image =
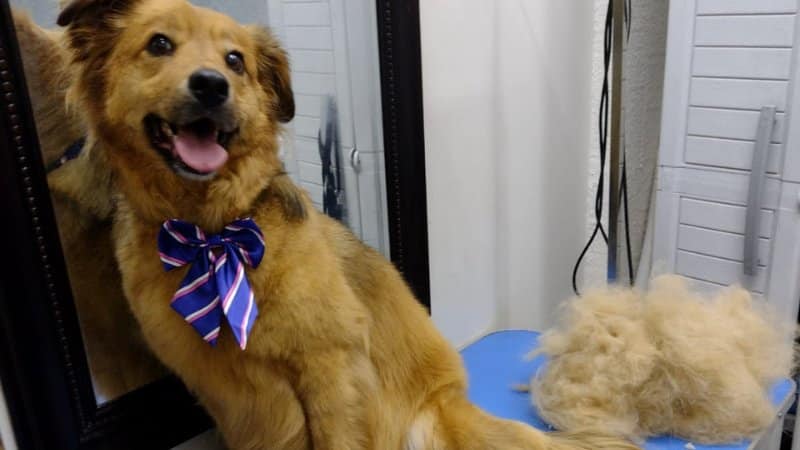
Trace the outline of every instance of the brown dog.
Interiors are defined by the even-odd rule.
[[[115,214],[113,240],[127,298],[150,347],[197,395],[217,422],[228,445],[234,449],[501,449],[627,449],[635,446],[599,434],[547,435],[520,423],[492,418],[467,401],[465,378],[458,353],[445,342],[391,264],[355,239],[344,227],[315,211],[308,200],[283,173],[277,154],[279,123],[292,119],[294,110],[287,57],[267,29],[241,26],[225,16],[180,0],[75,0],[62,13],[58,22],[67,27],[77,78],[68,95],[86,113],[92,157],[112,170],[120,195]],[[259,267],[246,271],[260,312],[244,352],[225,326],[215,348],[208,345],[169,304],[187,271],[164,272],[155,243],[164,219],[180,218],[214,234],[239,217],[252,217],[264,232],[267,250]]]
[[[95,164],[96,159],[83,156],[51,172],[48,179],[62,244],[96,393],[101,400],[113,399],[160,377],[164,371],[147,349],[122,294],[121,279],[111,246],[111,225],[113,202],[111,175],[106,165]],[[15,25],[22,52],[25,72],[44,160],[48,165],[59,158],[67,147],[86,134],[85,127],[77,111],[67,108],[65,96],[72,79],[68,69],[70,54],[61,32],[42,30],[24,12],[14,11]]]

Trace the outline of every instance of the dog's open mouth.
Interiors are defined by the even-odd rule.
[[[236,131],[223,131],[211,118],[203,118],[181,125],[171,123],[154,114],[150,114],[145,119],[145,128],[153,147],[161,153],[176,173],[190,179],[199,180],[206,180],[212,178],[228,159],[227,145]]]

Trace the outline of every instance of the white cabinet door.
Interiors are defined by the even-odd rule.
[[[798,282],[800,278],[800,210],[799,205],[800,183],[800,123],[792,112],[800,106],[800,92],[797,88],[798,72],[797,0],[690,0],[671,3],[661,135],[654,244],[654,270],[675,272],[694,280],[695,285],[709,291],[731,284],[741,284],[758,296],[764,296],[783,313],[797,316]],[[760,199],[748,201],[748,189],[753,179],[751,171],[761,110],[765,106],[775,106],[776,114],[771,134],[763,140],[766,154],[765,175]],[[759,232],[752,237],[756,268],[747,276],[744,269],[745,227],[748,205]]]
[[[696,285],[709,289],[739,283],[759,295],[766,293],[775,226],[775,217],[781,186],[780,180],[771,177],[766,180],[759,213],[758,259],[756,273],[752,276],[745,275],[743,271],[745,227],[749,175],[744,173],[727,170],[702,170],[691,168],[662,168],[657,192],[654,260],[658,269],[678,273],[697,281]]]
[[[661,166],[749,171],[752,163],[759,112],[763,106],[776,106],[777,120],[769,148],[767,173],[800,182],[800,153],[796,164],[783,164],[789,152],[784,155],[784,149],[798,146],[784,146],[788,138],[800,143],[800,134],[795,138],[789,130],[800,132],[800,126],[794,126],[791,117],[792,105],[800,103],[800,94],[793,88],[798,77],[796,52],[798,0],[687,0],[679,2],[671,2],[663,108],[661,148],[659,161]]]
[[[784,317],[798,317],[798,300],[800,296],[800,183],[782,182],[781,190],[773,217],[774,225],[772,254],[769,263],[770,269],[767,282],[767,298]]]

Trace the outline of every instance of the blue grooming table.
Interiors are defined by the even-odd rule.
[[[545,361],[544,355],[527,362],[524,356],[537,347],[539,333],[528,331],[503,331],[487,335],[464,349],[461,353],[469,375],[469,396],[472,401],[488,412],[499,417],[526,422],[541,430],[549,431],[553,429],[538,416],[530,401],[530,394],[513,390],[513,385],[528,384],[532,375]],[[791,404],[795,388],[794,381],[785,380],[773,386],[770,393],[773,402],[783,414]],[[670,437],[660,437],[647,440],[645,450],[685,450],[687,441]],[[754,442],[744,441],[732,445],[716,446],[708,446],[692,443],[697,450],[746,450],[752,448]]]

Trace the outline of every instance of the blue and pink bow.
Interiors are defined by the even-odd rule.
[[[171,302],[171,306],[211,345],[215,345],[220,332],[223,315],[227,320],[235,338],[242,349],[246,348],[248,336],[258,313],[253,294],[245,273],[245,264],[254,268],[258,266],[264,254],[265,246],[261,231],[255,222],[250,218],[237,220],[225,227],[221,233],[207,237],[201,229],[195,225],[176,219],[165,221],[157,238],[160,257],[166,271],[192,264]]]

